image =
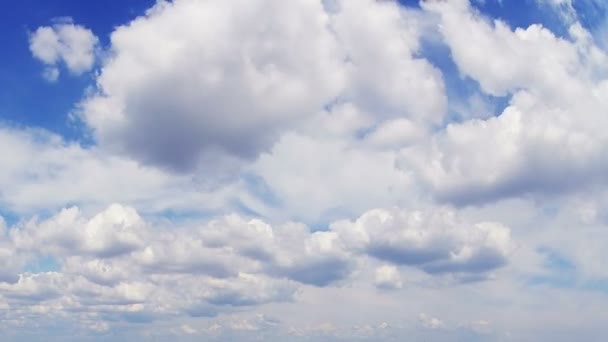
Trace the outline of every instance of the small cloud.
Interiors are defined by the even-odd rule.
[[[64,65],[71,74],[76,75],[80,75],[91,70],[96,60],[95,51],[99,41],[92,31],[80,25],[76,25],[69,19],[64,18],[56,20],[53,26],[44,26],[40,27],[30,35],[29,46],[32,56],[46,65],[42,75],[48,82],[56,82],[60,74],[59,67],[60,64]]]
[[[197,330],[193,328],[186,324],[185,324],[181,326],[181,330],[186,334],[190,334],[188,335],[194,334],[198,331]]]
[[[418,317],[419,322],[422,327],[427,329],[436,330],[443,329],[446,327],[445,326],[444,322],[439,319],[435,317],[430,316],[424,313],[420,313]]]
[[[375,284],[377,288],[384,289],[399,289],[403,287],[403,283],[400,276],[399,271],[396,266],[390,265],[385,265],[378,267],[375,271]]]
[[[48,67],[46,68],[45,68],[42,74],[43,78],[49,82],[49,83],[53,83],[57,81],[60,73],[58,68],[56,67]]]

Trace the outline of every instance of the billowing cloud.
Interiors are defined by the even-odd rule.
[[[417,17],[393,3],[364,0],[338,1],[334,7],[321,2],[299,1],[290,3],[262,0],[246,3],[181,0],[172,2],[160,2],[143,17],[117,29],[111,36],[110,57],[106,60],[97,81],[97,92],[82,102],[82,117],[101,145],[145,163],[183,172],[196,169],[207,176],[230,175],[242,160],[253,160],[262,152],[268,150],[284,131],[342,103],[351,103],[372,118],[370,130],[378,119],[405,117],[426,128],[441,121],[446,103],[441,74],[424,59],[415,57],[418,46]]]
[[[366,213],[353,222],[339,222],[333,224],[332,229],[342,234],[346,245],[353,249],[367,254],[378,259],[391,262],[397,265],[406,265],[415,266],[429,273],[483,273],[505,265],[513,248],[508,228],[496,223],[484,222],[471,225],[462,221],[450,211],[440,210],[430,212],[416,211],[408,211],[376,209]]]
[[[608,156],[602,146],[606,144],[608,137],[601,128],[606,120],[604,113],[606,106],[606,54],[594,44],[589,34],[577,23],[570,27],[570,39],[558,38],[547,29],[538,25],[513,30],[501,21],[490,22],[472,12],[468,6],[454,3],[428,2],[425,7],[441,15],[444,40],[453,53],[455,63],[463,73],[477,81],[485,92],[496,95],[512,94],[506,109],[495,116],[450,124],[431,138],[430,143],[406,150],[405,159],[431,187],[438,198],[460,204],[479,203],[495,199],[533,193],[547,194],[569,192],[587,188],[600,182],[608,167]]]
[[[403,2],[364,0],[234,0],[162,0],[130,22],[117,23],[104,47],[90,30],[63,19],[36,30],[28,37],[32,54],[47,67],[42,75],[52,82],[65,70],[77,75],[99,67],[70,119],[79,119],[86,145],[41,128],[0,126],[0,220],[0,329],[8,340],[30,340],[37,331],[52,332],[48,340],[191,340],[244,341],[253,339],[319,341],[410,340],[600,340],[605,335],[606,271],[605,237],[608,214],[606,109],[608,105],[608,55],[600,46],[601,37],[582,21],[584,14],[573,1],[543,0],[527,5],[550,11],[566,31],[555,31],[550,20],[524,28],[483,13],[495,3],[425,0],[418,6],[402,6]]]
[[[469,225],[459,222],[449,213],[428,214],[378,210],[367,213],[354,222],[339,222],[331,225],[329,230],[312,232],[305,225],[293,223],[277,226],[272,226],[258,219],[247,219],[238,215],[217,217],[206,222],[178,227],[167,227],[146,222],[131,208],[115,204],[88,219],[76,208],[65,209],[44,221],[32,220],[15,225],[4,238],[4,245],[30,260],[49,258],[57,263],[57,270],[35,273],[18,270],[13,278],[4,277],[0,286],[0,293],[10,304],[34,310],[39,306],[47,311],[65,314],[69,311],[97,312],[102,306],[101,318],[108,322],[152,320],[177,314],[184,316],[213,316],[236,307],[248,307],[272,302],[293,301],[298,288],[309,285],[323,287],[348,283],[368,256],[399,266],[411,266],[432,274],[486,272],[505,265],[511,243],[507,228],[490,224]],[[383,266],[376,270],[375,286],[397,288],[402,286],[395,266]],[[2,275],[8,270],[3,265]]]

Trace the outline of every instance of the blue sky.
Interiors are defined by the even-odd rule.
[[[9,341],[199,340],[396,341],[571,341],[573,336],[600,342],[608,334],[602,314],[608,301],[607,249],[608,207],[607,101],[608,95],[607,6],[600,0],[443,1],[303,0],[191,0],[59,1],[23,0],[0,13],[0,213],[0,329]]]
[[[41,65],[32,59],[28,46],[28,35],[38,27],[51,24],[56,18],[71,17],[75,22],[84,23],[95,32],[104,44],[109,43],[109,35],[115,27],[125,23],[140,15],[155,2],[148,0],[112,1],[100,2],[27,0],[13,3],[8,11],[2,11],[0,24],[5,50],[10,52],[2,54],[0,69],[0,84],[4,90],[1,95],[0,104],[0,113],[5,124],[23,126],[33,126],[42,127],[58,133],[69,139],[79,139],[82,133],[67,123],[67,115],[82,96],[83,90],[94,81],[90,74],[62,79],[60,88],[49,83],[40,77]],[[35,101],[31,97],[35,93]]]

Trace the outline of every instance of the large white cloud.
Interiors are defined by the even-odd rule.
[[[110,56],[106,61],[97,80],[97,92],[82,102],[83,116],[101,145],[131,156],[142,162],[180,171],[198,170],[208,176],[229,173],[243,159],[255,159],[261,151],[268,150],[283,131],[343,102],[352,103],[372,118],[369,129],[385,118],[406,117],[425,128],[441,121],[446,103],[441,74],[423,59],[415,57],[418,47],[417,17],[393,3],[367,0],[340,1],[333,7],[318,1],[281,2],[264,0],[237,2],[179,0],[171,3],[160,2],[143,17],[117,29],[111,36]]]
[[[413,265],[429,273],[483,273],[505,265],[514,247],[511,240],[509,229],[499,224],[487,222],[472,225],[463,222],[451,212],[447,210],[440,210],[428,212],[419,211],[381,210],[377,209],[366,213],[354,222],[339,222],[333,224],[332,229],[339,232],[347,246],[381,260],[388,261],[398,265]]]
[[[401,340],[540,340],[598,339],[605,330],[605,238],[608,208],[604,177],[608,158],[605,153],[606,56],[589,34],[569,16],[570,32],[563,38],[539,25],[515,29],[477,13],[465,0],[422,2],[422,9],[402,8],[394,1],[350,0],[303,1],[217,1],[177,0],[160,2],[144,15],[115,29],[94,87],[81,104],[81,116],[98,144],[87,148],[45,131],[0,127],[0,211],[10,223],[0,226],[0,329],[8,340],[29,340],[33,331],[60,331],[55,338],[191,340]],[[420,42],[445,44],[466,85],[479,84],[471,98],[446,98],[441,72],[425,59],[442,60]],[[30,41],[35,57],[52,66],[71,63],[59,54],[59,26],[36,30]],[[496,114],[488,101],[504,95],[507,108]],[[457,109],[460,122],[451,122],[451,109]],[[438,206],[435,199],[451,202],[457,207]],[[526,194],[560,194],[540,197]],[[58,69],[48,69],[50,79]]]
[[[112,145],[145,162],[180,170],[193,169],[203,156],[204,169],[213,169],[216,163],[222,163],[223,154],[252,158],[276,138],[277,129],[296,119],[315,112],[336,96],[342,80],[340,65],[341,57],[336,47],[335,38],[326,28],[329,19],[320,2],[298,1],[289,4],[277,1],[233,2],[206,2],[182,0],[171,3],[160,2],[146,15],[112,33],[112,55],[106,62],[98,79],[99,94],[86,101],[84,116],[103,145]]]

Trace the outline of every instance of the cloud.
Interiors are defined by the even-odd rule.
[[[425,328],[433,330],[442,329],[445,327],[445,324],[439,319],[435,317],[430,316],[424,313],[421,313],[418,317],[420,324]]]
[[[5,231],[1,228],[0,230],[0,281],[7,282],[13,282],[17,280],[20,269],[24,266],[25,262],[24,258],[18,254],[14,247],[10,242]]]
[[[197,171],[207,178],[231,177],[243,162],[255,160],[260,154],[270,149],[283,133],[310,119],[313,114],[351,104],[374,121],[405,116],[426,129],[442,120],[446,104],[441,74],[424,59],[416,57],[418,36],[416,14],[389,2],[383,3],[368,0],[340,1],[335,11],[328,11],[321,2],[299,1],[288,4],[258,0],[244,4],[233,2],[203,2],[181,0],[170,3],[160,2],[144,16],[116,29],[111,36],[110,56],[105,62],[97,79],[97,91],[82,102],[82,118],[91,129],[101,146],[134,158],[143,163],[181,172]]]
[[[159,213],[164,211],[185,212],[211,211],[230,206],[230,199],[236,197],[238,184],[227,184],[220,189],[208,189],[191,177],[171,175],[158,169],[143,166],[132,160],[110,154],[96,146],[84,147],[76,142],[68,142],[58,135],[41,129],[22,129],[0,126],[0,152],[3,156],[3,166],[0,170],[0,201],[5,212],[26,216],[35,213],[48,214],[68,204],[80,206],[84,211],[98,210],[113,202],[126,203],[139,209],[146,213]]]
[[[501,224],[489,222],[471,224],[463,222],[452,212],[440,209],[435,211],[411,211],[378,209],[367,212],[353,222],[337,222],[332,225],[332,230],[339,232],[347,246],[378,259],[391,262],[396,265],[407,265],[417,267],[424,271],[432,274],[453,273],[483,273],[505,265],[513,248],[509,229]]]
[[[416,188],[410,173],[398,168],[396,164],[399,157],[395,151],[379,149],[343,139],[314,138],[301,134],[289,134],[284,135],[282,139],[275,145],[270,153],[263,154],[251,168],[251,172],[259,176],[263,182],[277,199],[278,215],[287,215],[311,222],[317,222],[335,218],[350,217],[375,207],[401,204],[403,193],[410,192],[414,198]]]
[[[548,30],[538,25],[512,31],[505,23],[498,21],[492,23],[473,13],[469,7],[451,3],[427,2],[424,7],[441,15],[444,40],[454,55],[454,61],[463,73],[477,81],[485,92],[495,95],[511,95],[508,106],[496,116],[449,124],[446,129],[436,133],[428,143],[404,150],[405,168],[413,167],[439,199],[461,205],[488,201],[527,194],[550,194],[572,192],[597,185],[608,166],[608,157],[602,147],[608,137],[599,127],[604,120],[606,80],[605,53],[593,44],[589,34],[577,23],[570,27],[571,40],[556,37]]]
[[[141,219],[133,209],[116,205],[112,205],[105,211],[88,220],[83,219],[77,207],[65,209],[56,215],[42,222],[30,221],[11,230],[10,235],[18,249],[37,250],[42,253],[48,253],[54,255],[64,255],[69,252],[78,255],[90,255],[105,258],[129,253],[142,245]]]
[[[433,274],[447,273],[486,272],[505,263],[510,242],[507,228],[481,224],[471,227],[457,225],[442,217],[412,222],[423,217],[421,213],[408,214],[395,211],[377,210],[365,214],[355,222],[342,222],[331,225],[329,230],[312,232],[305,225],[294,223],[272,226],[258,219],[248,219],[236,214],[219,217],[178,227],[146,222],[131,208],[115,204],[87,219],[76,207],[63,210],[46,220],[33,219],[11,227],[2,245],[14,249],[13,255],[23,255],[25,260],[35,260],[41,257],[52,258],[58,262],[58,269],[34,273],[16,270],[16,278],[2,278],[0,285],[0,296],[34,316],[37,309],[64,315],[71,311],[97,313],[108,323],[115,322],[152,321],[177,314],[183,317],[213,316],[239,308],[251,308],[267,303],[294,301],[297,291],[304,286],[328,287],[351,283],[353,274],[362,271],[367,255],[398,265],[409,265]],[[397,288],[401,286],[396,267],[389,265],[376,269],[376,286]],[[393,257],[396,252],[382,254],[381,248],[398,250],[399,257]],[[428,234],[422,230],[422,223],[430,224]],[[416,256],[438,256],[420,261]],[[393,240],[391,247],[385,244]],[[411,259],[401,258],[407,254]]]
[[[52,26],[42,26],[36,29],[30,36],[30,43],[29,48],[34,57],[46,65],[46,68],[43,74],[44,78],[51,82],[57,81],[59,75],[59,64],[65,66],[70,73],[76,75],[82,74],[91,70],[94,65],[96,57],[95,50],[98,44],[98,38],[88,29],[83,26],[74,24],[71,19],[60,21]]]
[[[608,219],[606,125],[608,58],[589,32],[572,16],[568,33],[560,36],[539,24],[513,29],[513,23],[488,18],[466,0],[422,1],[420,8],[402,7],[395,1],[350,0],[296,1],[251,0],[219,1],[162,0],[141,16],[114,29],[106,48],[85,28],[66,21],[38,29],[30,35],[31,52],[44,63],[47,81],[57,80],[64,68],[76,74],[92,70],[98,50],[104,58],[76,112],[93,141],[86,146],[41,129],[0,127],[0,211],[8,223],[0,219],[0,328],[9,340],[29,340],[41,330],[57,340],[244,340],[350,341],[355,340],[503,340],[534,341],[577,336],[596,341],[607,330],[601,314],[606,306],[605,230]],[[463,85],[464,92],[447,88]]]

